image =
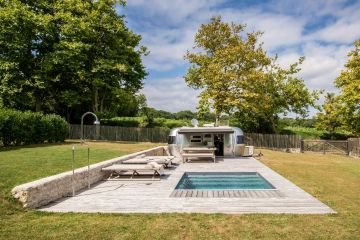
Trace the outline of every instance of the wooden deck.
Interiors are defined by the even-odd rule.
[[[285,196],[279,191],[277,190],[175,190],[171,193],[170,197],[181,197],[186,198],[184,197],[206,198],[275,198],[280,198]]]
[[[75,196],[61,199],[40,209],[41,211],[62,212],[92,212],[115,213],[154,213],[175,212],[222,213],[229,213],[233,214],[246,213],[283,213],[306,214],[324,214],[336,212],[280,175],[253,158],[218,158],[216,163],[206,162],[194,162],[182,164],[172,169],[166,171],[166,175],[159,181],[144,180],[140,181],[127,181],[123,179],[119,181],[103,181],[89,189],[79,193]],[[192,190],[188,191],[174,190],[184,172],[236,172],[258,172],[276,188],[275,190],[260,190],[206,191]]]

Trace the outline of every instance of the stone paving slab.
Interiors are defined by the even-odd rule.
[[[144,180],[140,181],[128,181],[124,180],[102,181],[95,185],[90,190],[85,190],[79,193],[74,197],[63,198],[39,209],[40,211],[59,212],[92,212],[115,213],[156,213],[179,212],[189,213],[193,212],[200,213],[227,213],[231,214],[250,213],[281,213],[304,214],[327,214],[336,212],[291,182],[257,160],[253,158],[225,158],[217,159],[217,163],[205,162],[194,162],[182,164],[170,170],[166,171],[165,176],[159,181]],[[215,192],[207,193],[207,197],[186,197],[186,193],[180,193],[180,197],[175,197],[172,195],[177,184],[184,172],[258,172],[276,188],[276,194],[267,194],[268,196],[262,194],[238,192],[238,197],[230,197],[231,192],[224,195],[215,194]]]

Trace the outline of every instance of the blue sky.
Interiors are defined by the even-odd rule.
[[[360,38],[360,1],[303,0],[299,1],[275,0],[262,1],[258,0],[231,1],[223,0],[197,0],[193,1],[177,0],[128,0],[126,8],[118,9],[120,13],[125,14],[128,25],[135,32],[142,35],[142,45],[147,46],[151,53],[142,59],[149,74],[145,80],[143,92],[147,97],[149,106],[173,112],[187,109],[196,110],[198,92],[186,86],[183,78],[189,65],[183,58],[186,51],[192,49],[194,37],[200,24],[209,22],[210,18],[215,15],[221,15],[224,21],[230,21],[238,23],[246,23],[248,31],[258,30],[265,32],[261,39],[264,43],[264,47],[270,55],[279,54],[279,64],[285,67],[294,62],[301,56],[306,56],[300,75],[310,89],[323,89],[327,91],[336,91],[333,85],[333,81],[340,72],[347,58],[347,54],[352,48],[353,41]]]

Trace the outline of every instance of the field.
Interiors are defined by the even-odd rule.
[[[300,154],[294,154],[265,150],[261,150],[264,154],[261,161],[284,176],[334,209],[339,214],[329,215],[298,215],[282,214],[278,215],[262,214],[233,215],[215,214],[87,214],[67,213],[61,214],[40,212],[32,210],[23,210],[10,196],[9,190],[15,185],[70,169],[71,143],[59,145],[47,145],[13,148],[0,151],[0,239],[281,239],[360,239],[360,160],[343,156],[314,154],[310,153]],[[155,145],[148,143],[119,143],[91,142],[92,163],[147,148]],[[78,154],[79,167],[86,163],[86,150],[81,150]]]
[[[305,139],[326,139],[341,140],[345,140],[353,136],[351,133],[344,130],[339,130],[332,134],[328,132],[323,130],[319,130],[315,128],[311,127],[291,126],[286,126],[288,127],[284,127],[281,131],[281,133],[286,134],[293,134],[298,135]]]

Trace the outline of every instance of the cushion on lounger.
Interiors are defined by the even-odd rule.
[[[147,163],[146,166],[147,167],[150,169],[159,169],[163,168],[163,166],[155,162],[149,162],[151,163]]]

